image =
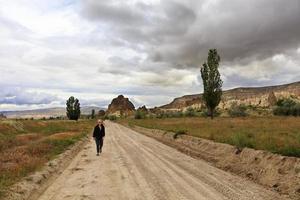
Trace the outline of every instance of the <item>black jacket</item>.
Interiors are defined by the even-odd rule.
[[[101,126],[101,130],[99,126],[100,125],[96,125],[94,128],[93,135],[94,138],[98,139],[102,139],[105,135],[105,128],[102,124]]]

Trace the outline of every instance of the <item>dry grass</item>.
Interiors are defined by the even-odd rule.
[[[288,156],[300,157],[300,119],[295,117],[253,117],[231,118],[220,117],[213,120],[206,118],[195,117],[193,118],[177,118],[155,119],[143,119],[139,120],[129,119],[123,119],[118,122],[130,125],[136,125],[148,128],[159,129],[169,131],[177,132],[181,130],[186,130],[188,134],[194,136],[212,140],[218,142],[231,144],[240,147],[247,147],[256,149],[265,150]]]
[[[64,132],[60,133],[57,133],[52,135],[47,138],[52,139],[57,139],[55,140],[65,139],[71,137],[78,136],[81,134],[78,132]]]
[[[6,120],[4,121],[0,121],[0,199],[7,188],[21,178],[38,169],[48,161],[64,151],[71,145],[84,136],[90,133],[95,122],[90,120],[76,122],[72,121],[43,121],[37,120],[29,121],[21,120],[17,121],[13,120]]]

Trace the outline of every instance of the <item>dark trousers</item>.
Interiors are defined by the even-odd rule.
[[[103,138],[97,138],[95,139],[96,145],[96,147],[97,153],[99,153],[101,149],[102,152],[103,140]]]

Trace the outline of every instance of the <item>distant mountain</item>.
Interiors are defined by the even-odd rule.
[[[4,111],[0,112],[0,113],[4,114],[7,118],[29,118],[33,117],[34,118],[51,117],[66,116],[66,108],[64,107],[53,107],[55,108],[36,109],[32,110],[12,111]],[[102,109],[105,110],[105,109],[99,107],[91,106],[81,107],[81,114],[91,114],[92,109],[95,109],[96,113],[100,110]]]
[[[250,105],[258,107],[270,107],[274,102],[274,98],[277,99],[287,97],[289,97],[300,100],[300,81],[292,83],[282,85],[259,87],[241,87],[223,91],[222,99],[219,106],[221,108],[227,108],[234,102],[241,104]],[[169,110],[180,110],[184,109],[188,107],[200,107],[204,105],[202,98],[202,94],[194,94],[192,95],[187,95],[180,97],[176,98],[168,104],[159,107],[160,109]]]

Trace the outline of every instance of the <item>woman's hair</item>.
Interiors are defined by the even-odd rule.
[[[98,119],[97,122],[97,124],[101,123],[104,127],[104,123],[102,119]]]

